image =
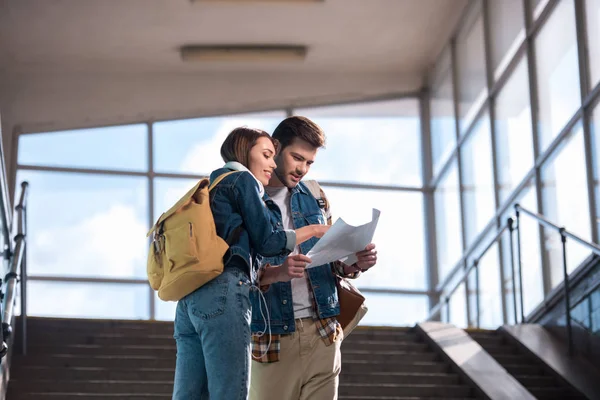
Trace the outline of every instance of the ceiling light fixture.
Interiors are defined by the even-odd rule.
[[[259,3],[263,2],[274,3],[283,3],[281,4],[290,3],[318,3],[326,0],[191,0],[192,3]]]
[[[306,56],[307,50],[307,46],[285,45],[280,46],[274,45],[232,45],[218,46],[190,45],[188,46],[183,46],[180,50],[182,60],[186,62],[299,62],[304,60]]]

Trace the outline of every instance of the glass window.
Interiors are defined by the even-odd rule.
[[[548,4],[550,0],[531,0],[528,2],[531,9],[534,20],[537,20],[538,18],[542,13]]]
[[[112,169],[138,171],[145,171],[148,167],[147,125],[143,124],[118,126],[47,133],[25,134],[19,135],[18,162],[24,165],[30,165],[81,168]]]
[[[174,321],[176,312],[177,302],[168,302],[160,300],[157,292],[154,292],[155,302],[155,319],[157,320],[170,321]]]
[[[543,152],[560,132],[572,117],[581,104],[575,20],[574,0],[564,0],[559,2],[549,19],[542,28],[535,41],[536,65],[538,81],[539,119],[538,123],[540,136],[540,152]]]
[[[483,19],[480,2],[476,2],[476,7],[472,7],[469,11],[465,24],[458,35],[456,45],[456,57],[458,68],[459,125],[461,133],[464,134],[485,100],[487,93],[487,83],[485,63]]]
[[[372,207],[381,210],[381,217],[373,240],[378,250],[378,264],[370,272],[363,275],[358,279],[357,284],[362,287],[396,288],[415,289],[426,289],[426,271],[425,264],[423,195],[419,192],[388,191],[380,190],[364,190],[329,187],[323,187],[330,202],[334,220],[340,217],[346,222],[353,225],[359,225],[370,221],[372,217]]]
[[[140,284],[77,283],[69,282],[46,282],[29,280],[28,284],[27,299],[27,309],[28,315],[36,316],[53,317],[120,319],[149,319],[149,303],[148,286]]]
[[[227,135],[236,127],[245,126],[261,129],[271,133],[286,115],[282,110],[264,113],[248,114],[158,122],[153,124],[154,170],[160,172],[193,174],[200,175],[207,175],[224,164],[220,154],[220,148]]]
[[[468,247],[482,230],[487,225],[494,214],[495,206],[493,178],[492,164],[491,137],[489,127],[489,117],[487,113],[478,123],[464,145],[461,155],[463,174],[463,196],[465,204],[465,222],[466,246]]]
[[[495,103],[495,134],[497,154],[498,184],[499,195],[501,204],[523,179],[533,166],[534,161],[533,138],[531,128],[531,119],[530,98],[527,65],[527,59],[523,58],[508,81],[499,93]]]
[[[600,0],[585,0],[587,22],[586,26],[587,32],[590,69],[590,75],[591,79],[590,84],[590,89],[596,86],[600,80]]]
[[[458,184],[458,173],[456,159],[434,192],[436,220],[436,232],[437,248],[440,281],[442,281],[452,269],[459,260],[462,254],[462,228],[460,216],[460,200]]]
[[[30,184],[28,207],[28,272],[33,275],[99,277],[146,278],[146,258],[148,246],[146,235],[148,229],[148,178],[84,174],[19,171],[17,181],[27,180]]]
[[[586,240],[591,240],[591,232],[585,159],[584,144],[582,125],[578,124],[549,160],[547,160],[542,169],[543,204],[545,216],[551,221]],[[559,233],[554,230],[544,228],[544,235],[545,247],[550,265],[552,288],[563,281],[563,268],[562,245]],[[567,259],[568,273],[576,269],[583,260],[592,254],[582,246],[572,241],[567,240]]]
[[[302,115],[312,119],[323,129],[326,135],[326,148],[321,150],[317,159],[309,174],[310,179],[407,186],[422,187],[421,162],[421,138],[419,105],[417,99],[402,99],[388,101],[294,110],[295,115]]]
[[[521,244],[524,311],[525,315],[532,311],[544,298],[544,292],[539,235],[539,228],[537,222],[528,216],[521,216]],[[515,306],[517,311],[517,317],[520,322],[520,300],[517,241],[516,230],[513,237],[514,245],[514,275],[511,260],[511,254],[509,234],[507,230],[502,239],[504,280],[507,314],[507,323],[515,323]],[[514,203],[518,203],[527,210],[537,213],[537,204],[535,188],[535,184],[532,179],[517,197]],[[504,224],[509,217],[515,218],[514,208],[510,207],[500,218]],[[515,221],[515,229],[517,226]]]
[[[456,130],[454,112],[452,72],[450,51],[445,51],[439,61],[433,74],[433,77],[430,106],[431,121],[431,138],[433,165],[434,175],[440,170],[456,145]]]
[[[594,158],[593,173],[595,191],[596,211],[598,235],[600,236],[600,106],[596,105],[592,119],[591,127],[592,137],[592,154]]]
[[[501,1],[491,1],[487,3],[487,11],[491,37],[490,43],[491,51],[491,61],[495,79],[498,79],[500,75],[506,68],[525,38],[523,4],[523,0],[503,0]]]
[[[158,220],[159,216],[170,208],[185,194],[196,184],[198,183],[198,179],[174,178],[154,178],[154,207],[152,221]]]
[[[450,298],[449,302],[450,312],[450,319],[449,323],[453,324],[460,328],[465,328],[468,326],[466,304],[466,291],[465,284],[461,283],[453,294]]]
[[[360,325],[365,326],[411,326],[423,321],[427,317],[429,302],[427,296],[421,295],[398,295],[374,293],[364,293],[366,303],[368,311],[364,318],[361,320]]]
[[[494,244],[480,260],[479,265],[479,288],[480,292],[479,299],[479,323],[481,328],[495,328],[503,323],[503,317],[501,291],[501,279],[498,252],[498,245]]]

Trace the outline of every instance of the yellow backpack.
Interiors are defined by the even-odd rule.
[[[162,214],[147,236],[153,235],[147,262],[147,273],[150,286],[157,291],[160,299],[166,301],[177,301],[221,274],[224,268],[223,257],[229,246],[226,241],[217,235],[214,221],[210,205],[209,192],[225,177],[238,171],[233,171],[221,175],[211,183],[206,179],[202,179],[172,207],[166,212]]]

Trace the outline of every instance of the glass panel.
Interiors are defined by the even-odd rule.
[[[591,81],[590,82],[590,89],[596,86],[600,80],[600,0],[585,0],[587,21],[586,27],[587,31],[588,46],[587,47],[589,51],[589,64]]]
[[[543,152],[569,121],[581,104],[580,91],[574,5],[573,0],[562,0],[557,6],[535,40],[536,63],[538,84],[540,147],[540,152]]]
[[[456,131],[454,111],[452,73],[450,51],[445,51],[439,61],[433,74],[434,78],[432,84],[432,89],[430,106],[431,120],[431,138],[433,165],[434,175],[437,173],[449,156],[456,145]]]
[[[437,248],[440,281],[444,279],[459,260],[462,254],[462,228],[460,216],[460,199],[458,185],[458,175],[456,159],[435,191],[434,198],[435,203]]]
[[[523,179],[525,175],[533,166],[534,160],[533,138],[531,130],[531,119],[530,98],[527,65],[527,61],[525,57],[519,64],[508,81],[499,93],[495,103],[495,122],[499,195],[501,204]]]
[[[592,119],[591,125],[592,145],[592,154],[594,158],[593,171],[593,175],[595,191],[596,209],[597,224],[596,225],[598,234],[600,237],[600,106],[596,105]]]
[[[503,0],[501,1],[489,1],[487,4],[487,11],[491,37],[490,43],[491,51],[491,61],[495,79],[498,79],[500,75],[506,68],[525,38],[523,4],[523,0]]]
[[[484,43],[483,16],[481,10],[480,2],[475,2],[476,6],[470,10],[464,26],[459,33],[456,44],[456,52],[458,68],[459,119],[460,130],[463,135],[483,103],[487,95],[486,72],[485,64]]]
[[[465,283],[461,283],[451,297],[449,302],[450,310],[450,322],[460,328],[467,328],[466,294]]]
[[[364,183],[422,187],[421,162],[421,140],[419,105],[416,99],[397,100],[347,105],[294,110],[295,115],[302,115],[312,119],[323,129],[326,135],[326,148],[322,150],[309,174],[310,179]]]
[[[80,283],[28,281],[27,302],[27,315],[49,317],[94,318],[137,319],[149,319],[149,306],[148,285],[138,284]]]
[[[539,230],[537,222],[527,216],[521,216],[521,244],[523,276],[524,311],[526,315],[543,300],[544,294],[541,255],[539,240]],[[504,280],[507,314],[507,322],[511,324],[515,322],[515,307],[517,311],[517,316],[520,322],[520,297],[518,265],[517,234],[515,230],[513,238],[514,244],[514,286],[513,282],[513,266],[511,262],[511,252],[508,230],[504,235],[502,241]],[[535,184],[532,179],[517,197],[514,203],[518,203],[523,207],[533,212],[537,212],[537,204],[535,188]],[[514,208],[510,207],[501,217],[503,224],[510,217],[515,218]]]
[[[373,241],[377,245],[378,255],[378,264],[370,271],[362,275],[358,280],[358,285],[364,287],[426,289],[426,271],[425,264],[423,195],[417,192],[347,189],[343,188],[325,187],[324,191],[330,201],[334,220],[341,216],[348,224],[359,225],[370,221],[372,216],[372,208],[377,208],[382,212]]]
[[[227,135],[236,127],[245,126],[262,129],[270,133],[274,130],[278,123],[286,117],[285,111],[274,111],[265,113],[248,114],[158,122],[153,124],[154,170],[159,172],[182,173],[201,175],[207,175],[224,164],[220,154],[220,148]]]
[[[547,218],[559,226],[563,226],[583,239],[589,241],[591,240],[591,232],[585,160],[584,154],[584,142],[582,125],[578,124],[556,152],[542,167],[543,199],[544,213]],[[559,232],[549,229],[544,229],[545,248],[549,260],[553,287],[563,281],[563,268],[562,245]],[[567,240],[567,260],[568,272],[573,271],[591,253],[576,242]]]
[[[47,133],[25,134],[19,136],[18,159],[19,164],[62,167],[83,168],[111,169],[141,171],[146,171],[148,167],[147,125],[143,124],[118,126]]]
[[[463,174],[463,196],[465,204],[465,219],[466,246],[468,247],[482,230],[487,225],[494,214],[495,206],[492,165],[491,136],[489,128],[489,117],[487,113],[478,123],[464,145],[461,155]]]
[[[162,213],[169,209],[186,193],[196,184],[198,183],[198,179],[168,178],[154,178],[154,207],[152,221],[156,221]]]
[[[33,275],[56,276],[113,277],[146,277],[146,259],[148,243],[145,236],[148,229],[148,178],[65,173],[18,171],[17,181],[27,180],[30,184],[28,207],[28,272]]]
[[[367,313],[360,323],[363,326],[412,326],[419,322],[423,321],[427,316],[429,303],[427,296],[411,295],[397,295],[373,293],[364,293],[368,309]]]
[[[479,286],[480,290],[479,307],[479,322],[481,328],[495,328],[503,323],[503,318],[501,292],[501,280],[498,253],[498,245],[495,243],[481,259],[479,263]]]
[[[548,4],[550,0],[529,0],[529,4],[534,20],[537,20]]]
[[[155,319],[157,320],[170,321],[174,321],[175,317],[176,309],[178,302],[166,302],[159,299],[157,292],[154,292],[155,302]]]

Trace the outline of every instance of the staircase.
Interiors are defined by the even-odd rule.
[[[30,318],[28,320],[28,351],[26,357],[19,354],[20,345],[18,338],[13,356],[7,400],[97,400],[102,399],[165,400],[171,398],[175,363],[175,345],[172,322],[84,320]],[[464,384],[411,329],[377,328],[363,329],[358,327],[343,344],[343,369],[340,380],[340,400],[377,400],[456,399],[473,398],[473,390]]]
[[[517,344],[513,343],[506,338],[499,332],[495,331],[477,330],[467,330],[471,337],[489,354],[524,386],[532,395],[541,400],[552,399],[586,399],[586,397],[580,394],[565,383],[556,378],[550,369],[533,355],[527,354],[519,348]]]

